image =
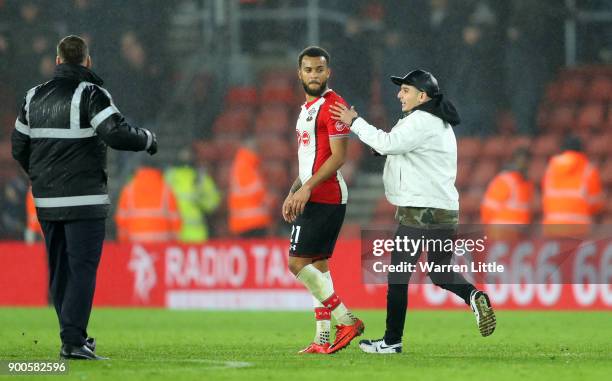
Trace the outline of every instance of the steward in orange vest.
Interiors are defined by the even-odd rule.
[[[133,178],[123,189],[120,196],[118,208],[115,217],[119,242],[164,242],[176,240],[181,227],[181,222],[175,197],[170,187],[165,183],[162,171],[151,167],[141,167],[136,172]]]
[[[25,242],[30,243],[41,240],[43,236],[42,229],[38,220],[34,201],[31,186],[30,186],[26,194],[26,212],[27,222],[26,220]]]
[[[517,238],[521,231],[525,231],[525,226],[506,226],[510,225],[527,225],[531,223],[531,217],[534,188],[533,183],[525,177],[530,159],[529,151],[525,148],[519,148],[513,154],[512,164],[493,179],[488,186],[481,205],[481,219],[484,224],[492,225],[487,228],[488,235],[492,238],[503,239]]]
[[[569,136],[564,144],[562,153],[552,157],[549,161],[542,183],[543,225],[545,234],[549,236],[577,236],[582,237],[589,233],[592,217],[602,209],[604,203],[600,176],[599,172],[582,151],[581,141],[577,137]]]
[[[247,145],[240,148],[237,153],[231,167],[230,184],[230,188],[228,198],[229,220],[229,229],[231,233],[245,237],[259,237],[264,236],[272,221],[270,211],[268,196],[266,191],[264,182],[259,169],[260,160],[257,154],[252,148]]]

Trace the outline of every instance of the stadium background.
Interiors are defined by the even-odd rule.
[[[10,154],[10,135],[21,99],[28,88],[51,77],[57,39],[71,32],[89,38],[95,71],[103,77],[119,108],[135,123],[152,129],[159,135],[161,150],[156,157],[161,165],[173,164],[180,147],[194,147],[199,165],[206,165],[226,197],[230,162],[242,138],[257,136],[267,143],[262,153],[269,190],[281,201],[297,172],[293,123],[303,96],[295,74],[297,53],[309,43],[318,43],[332,52],[332,86],[374,124],[390,127],[399,115],[395,87],[386,78],[420,66],[434,72],[466,121],[457,128],[459,156],[458,185],[461,197],[461,223],[479,223],[479,207],[486,184],[507,162],[513,148],[527,144],[534,156],[528,174],[538,185],[548,158],[558,151],[561,139],[571,132],[583,138],[588,156],[600,168],[606,196],[612,187],[612,3],[604,0],[447,0],[189,0],[179,1],[143,0],[0,0],[0,307],[0,359],[55,359],[59,345],[54,312],[47,305],[45,254],[41,244],[24,244],[26,181]],[[493,375],[496,379],[608,379],[612,352],[609,324],[612,301],[609,283],[583,288],[567,284],[553,301],[548,290],[530,282],[489,291],[498,310],[499,327],[494,335],[484,340],[477,335],[471,314],[458,302],[429,284],[411,285],[405,356],[384,358],[362,355],[354,345],[336,356],[304,359],[294,353],[312,338],[311,313],[261,310],[310,309],[310,298],[286,270],[287,227],[278,215],[268,238],[254,241],[236,239],[228,233],[225,202],[208,220],[213,232],[212,240],[202,245],[167,244],[129,245],[115,243],[113,219],[109,217],[108,238],[100,268],[96,298],[90,326],[103,354],[114,359],[106,364],[71,364],[70,375],[75,379],[303,379],[365,379],[398,377],[472,379]],[[360,279],[359,232],[363,226],[392,224],[393,208],[384,200],[381,179],[382,162],[351,138],[349,163],[343,169],[349,184],[349,210],[332,268],[338,293],[366,321],[368,338],[384,331],[384,286],[364,285]],[[109,185],[114,201],[144,155],[109,153]],[[612,215],[610,199],[595,224],[608,238]],[[599,258],[608,250],[609,239],[598,247]],[[589,269],[610,272],[590,262]],[[195,311],[177,311],[164,308],[199,309]],[[541,219],[536,206],[534,221]],[[218,309],[250,310],[225,312]]]
[[[174,164],[181,147],[193,147],[197,164],[211,172],[223,195],[227,197],[230,163],[240,143],[251,136],[259,139],[267,190],[276,202],[276,211],[297,171],[293,123],[303,95],[296,77],[296,56],[304,46],[316,42],[332,52],[330,84],[375,125],[391,127],[399,113],[395,87],[386,79],[420,66],[436,74],[444,92],[457,104],[464,121],[457,129],[459,165],[456,185],[461,193],[461,224],[479,224],[479,207],[486,184],[506,165],[514,148],[527,145],[533,154],[528,175],[538,186],[549,157],[558,152],[563,137],[571,133],[582,137],[590,159],[600,168],[606,194],[612,185],[612,130],[612,9],[607,1],[419,1],[133,1],[127,2],[86,0],[64,1],[0,1],[0,118],[2,131],[0,137],[0,230],[3,270],[0,303],[11,305],[39,305],[46,303],[43,246],[19,244],[24,236],[26,179],[10,156],[10,135],[21,98],[28,88],[51,77],[57,40],[69,32],[85,36],[90,42],[95,71],[101,75],[120,109],[135,123],[157,132],[162,148],[156,158],[162,167]],[[112,217],[108,219],[108,242],[102,265],[96,304],[105,305],[146,305],[180,308],[308,308],[307,295],[286,272],[284,250],[288,227],[277,212],[260,254],[251,242],[238,240],[228,232],[226,200],[215,213],[207,218],[214,239],[205,245],[113,245],[115,230]],[[394,208],[384,199],[380,174],[384,160],[370,156],[359,140],[351,138],[348,163],[342,169],[350,189],[350,200],[339,251],[355,266],[336,270],[338,286],[357,307],[384,307],[384,287],[361,285],[358,264],[360,228],[392,224]],[[110,192],[114,200],[144,156],[111,151],[109,161]],[[527,303],[498,301],[505,308],[610,308],[609,292],[603,285],[598,297],[587,304],[564,296],[548,305],[535,295]],[[454,300],[421,284],[410,302],[416,307],[458,306]],[[595,222],[603,234],[612,222],[612,204],[609,200]],[[537,204],[533,211],[536,224],[541,218]]]

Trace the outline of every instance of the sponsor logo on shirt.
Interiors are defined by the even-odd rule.
[[[336,130],[339,132],[341,132],[346,129],[347,131],[349,128],[350,127],[346,124],[340,121],[337,121],[335,125]]]
[[[300,135],[300,131],[296,131],[298,140],[298,145],[303,144],[301,145],[308,146],[310,143],[310,135],[307,131],[303,131]]]

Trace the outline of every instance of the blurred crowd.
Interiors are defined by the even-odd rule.
[[[463,122],[455,131],[459,137],[473,136],[486,138],[502,133],[532,137],[538,134],[537,112],[546,87],[564,63],[564,22],[569,13],[562,0],[532,0],[330,0],[319,4],[330,14],[346,16],[343,22],[321,21],[319,43],[331,52],[333,73],[330,85],[355,106],[359,112],[380,125],[392,125],[400,111],[395,88],[387,82],[388,75],[402,75],[417,66],[435,73],[443,91],[458,106]],[[167,95],[176,82],[178,59],[166,42],[173,12],[200,4],[194,0],[64,0],[0,0],[0,206],[0,238],[23,239],[26,227],[25,200],[28,184],[11,162],[9,139],[20,100],[29,88],[52,77],[55,64],[55,45],[61,36],[74,33],[83,36],[89,43],[96,73],[102,77],[120,110],[137,126],[155,121]],[[256,83],[237,95],[238,109],[231,101],[232,87],[226,88],[225,105],[209,125],[194,126],[198,131],[191,136],[214,136],[210,141],[194,144],[190,153],[177,154],[173,168],[157,168],[158,176],[174,187],[178,173],[192,190],[174,189],[176,210],[183,208],[183,217],[197,209],[202,213],[197,218],[206,220],[221,205],[215,219],[223,217],[225,227],[198,233],[198,237],[242,233],[231,228],[231,211],[227,212],[236,178],[231,173],[240,143],[260,129],[278,145],[262,150],[262,181],[270,181],[278,186],[261,199],[268,208],[276,208],[277,199],[293,176],[294,152],[284,152],[279,146],[292,139],[294,118],[300,100],[293,60],[281,72],[268,68],[254,75]],[[280,18],[271,22],[242,22],[242,45],[245,52],[260,57],[271,54],[292,56],[307,44],[307,22]],[[580,34],[581,62],[612,62],[612,24],[598,25]],[[306,2],[286,0],[240,0],[243,10],[288,10]],[[603,0],[576,1],[580,8],[609,11],[611,2]],[[215,202],[204,205],[192,200],[205,189]],[[358,166],[359,153],[347,168],[349,181]],[[257,99],[269,102],[250,105],[251,92],[258,92]],[[211,101],[204,83],[201,100]],[[173,234],[180,236],[181,228],[173,225]],[[238,125],[244,121],[246,128],[239,131]],[[205,146],[207,153],[198,154],[200,148]],[[181,167],[194,170],[180,172]],[[215,162],[221,156],[227,161]]]

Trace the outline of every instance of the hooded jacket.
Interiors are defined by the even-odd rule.
[[[32,190],[39,220],[69,220],[103,218],[107,217],[110,201],[107,191],[107,179],[106,164],[107,146],[121,150],[141,151],[149,148],[154,140],[149,130],[129,126],[114,104],[110,95],[102,86],[103,82],[95,73],[81,65],[61,64],[55,67],[54,79],[30,89],[27,93],[12,133],[12,154],[29,176],[32,183]]]
[[[459,116],[450,102],[442,102],[442,96],[437,96],[430,101],[414,109],[399,120],[389,133],[368,124],[362,117],[354,120],[351,129],[361,140],[382,155],[387,155],[383,176],[386,197],[391,204],[402,207],[426,207],[459,211],[458,193],[454,185],[457,171],[457,142],[451,125],[459,123]]]

